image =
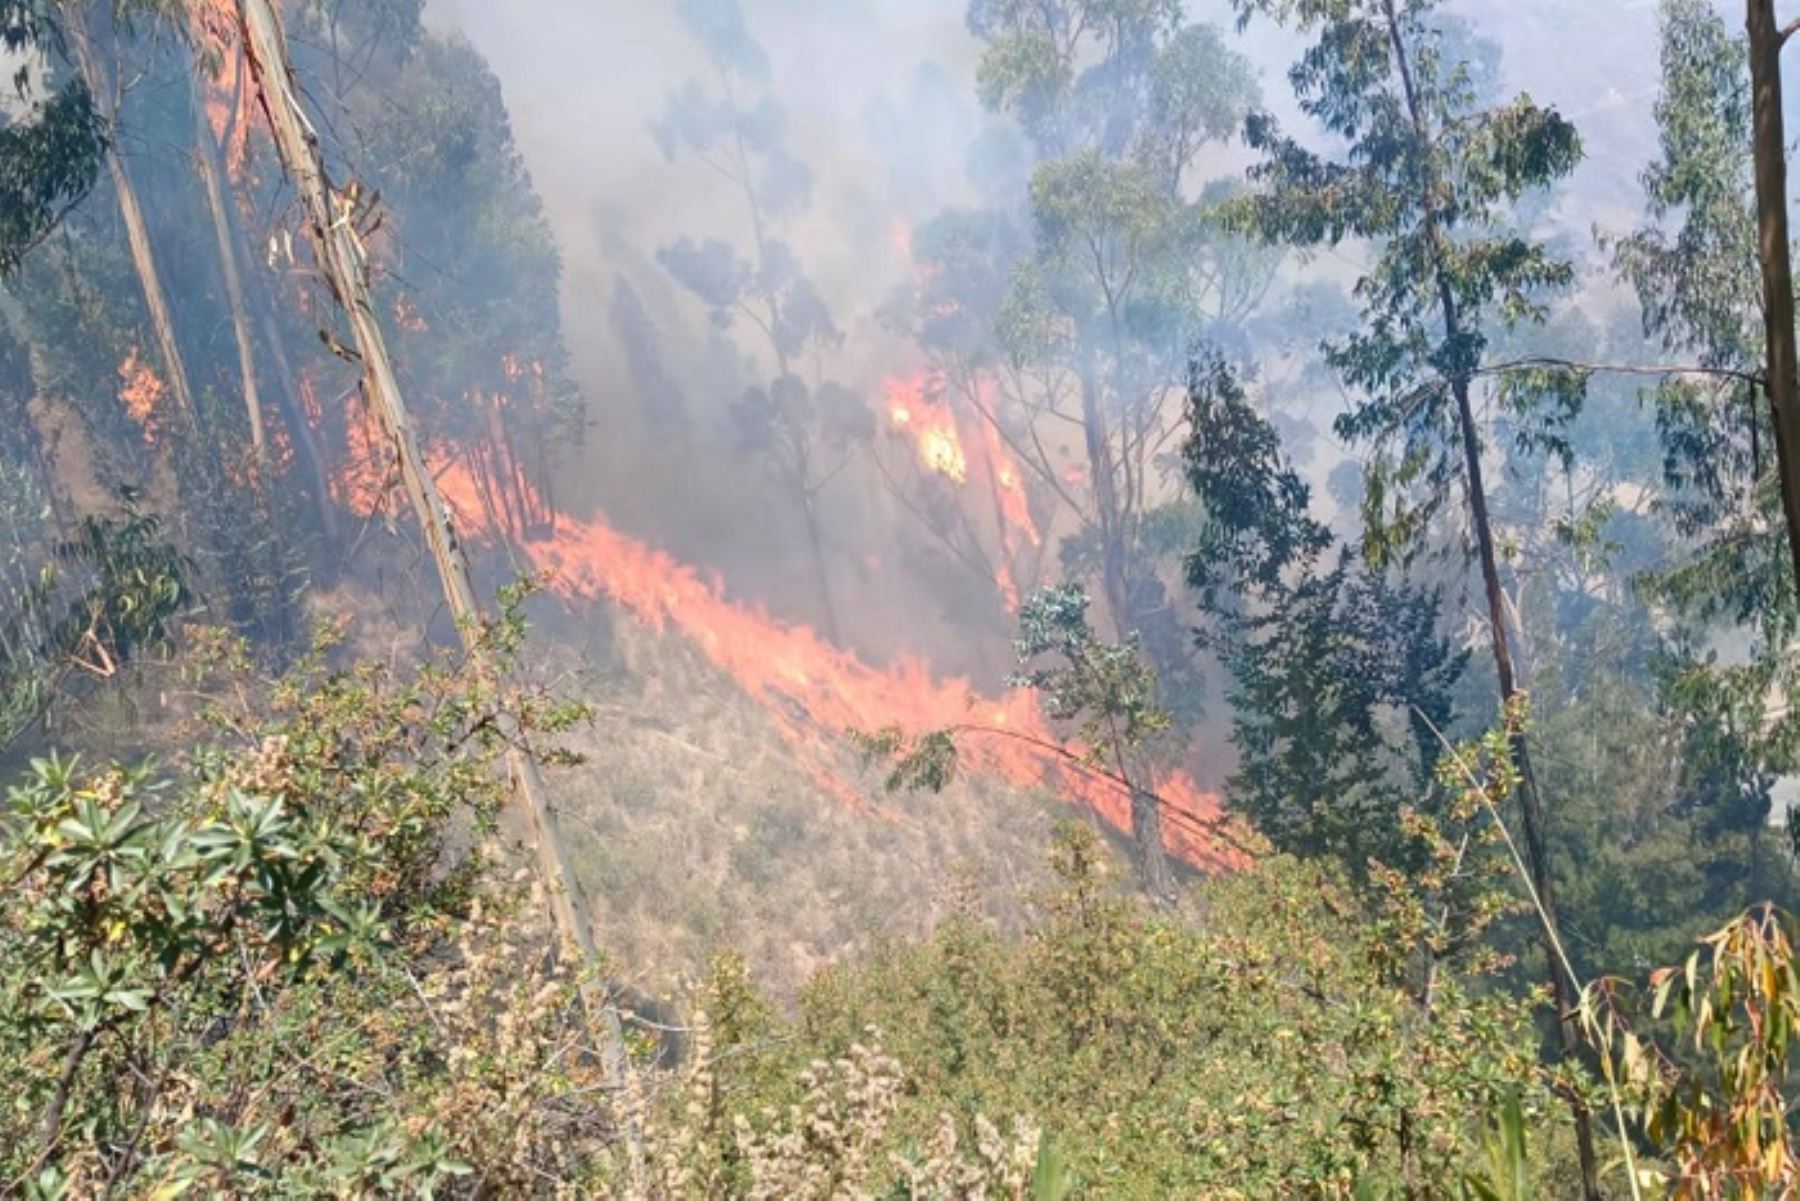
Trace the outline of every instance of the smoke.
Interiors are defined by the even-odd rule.
[[[564,331],[591,419],[587,446],[564,463],[556,494],[569,506],[600,510],[684,559],[716,568],[732,593],[816,626],[820,612],[800,561],[806,535],[793,508],[734,432],[734,404],[772,375],[766,354],[671,278],[672,263],[691,273],[729,267],[722,248],[750,246],[757,232],[740,188],[688,157],[668,156],[655,133],[673,95],[696,80],[704,90],[718,85],[715,64],[681,18],[682,3],[601,6],[576,0],[430,0],[427,21],[465,33],[499,76],[519,146],[549,215],[564,261],[561,303]],[[783,151],[796,165],[805,205],[779,232],[842,340],[813,350],[819,375],[859,398],[879,422],[888,381],[917,374],[919,350],[892,327],[889,301],[913,276],[911,230],[946,208],[1021,203],[1033,164],[1029,143],[1012,122],[986,114],[975,97],[979,45],[966,26],[966,0],[741,0],[748,48],[785,123]],[[1584,246],[1594,223],[1621,229],[1640,217],[1636,174],[1654,147],[1651,102],[1657,82],[1655,0],[1575,7],[1560,0],[1446,4],[1447,19],[1463,23],[1496,87],[1557,105],[1584,126],[1591,157],[1544,218]],[[824,533],[850,645],[879,660],[923,652],[947,668],[993,678],[1006,664],[1004,593],[914,537],[869,464],[855,456],[820,494]],[[1271,395],[1320,492],[1345,455],[1328,431],[1342,397],[1314,373],[1293,371],[1312,351],[1298,343],[1270,353]],[[1215,23],[1253,66],[1266,108],[1303,133],[1285,78],[1301,40],[1261,19],[1239,34],[1225,0],[1200,0],[1189,16]],[[1292,267],[1264,303],[1271,320],[1307,328],[1318,292],[1347,282],[1364,256],[1350,248]],[[1248,161],[1240,145],[1209,149],[1202,177],[1233,175]]]
[[[756,233],[742,191],[690,157],[667,156],[656,135],[673,96],[692,83],[708,93],[720,86],[714,65],[673,5],[596,6],[563,0],[525,0],[500,6],[464,0],[433,0],[426,19],[469,37],[500,79],[519,147],[545,204],[564,260],[561,303],[565,334],[590,417],[588,445],[564,467],[557,494],[568,506],[602,510],[685,559],[718,569],[736,593],[798,621],[820,622],[808,588],[796,583],[804,531],[761,461],[742,446],[731,411],[746,391],[773,376],[767,354],[741,320],[728,331],[671,275],[668,249],[749,253]],[[907,231],[948,206],[980,203],[984,186],[1022,194],[1027,161],[1017,136],[979,109],[972,82],[978,47],[965,30],[960,3],[753,2],[743,6],[747,29],[767,58],[767,93],[784,118],[783,149],[802,170],[805,205],[776,231],[842,339],[807,366],[857,398],[873,422],[887,377],[917,369],[917,351],[893,329],[885,311],[894,292],[912,276]],[[877,659],[925,649],[948,668],[994,676],[1005,666],[1004,636],[975,647],[963,627],[993,596],[956,595],[932,563],[906,564],[914,549],[897,544],[895,515],[865,466],[852,462],[820,493],[835,588],[851,614],[845,638]]]

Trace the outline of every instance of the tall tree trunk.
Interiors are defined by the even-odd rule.
[[[198,62],[195,73],[190,79],[190,106],[193,111],[196,163],[213,227],[237,351],[241,387],[259,472],[266,469],[268,459],[262,405],[256,375],[254,343],[241,280],[236,242],[228,214],[218,146],[206,112]]]
[[[345,197],[331,186],[316,136],[298,101],[282,28],[272,0],[239,0],[240,33],[282,163],[295,183],[306,213],[306,232],[318,264],[351,326],[362,365],[364,390],[396,457],[411,502],[438,572],[447,604],[478,676],[497,693],[502,679],[482,635],[480,611],[463,554],[442,499],[413,434],[368,288],[367,259],[344,207]],[[508,749],[507,760],[514,791],[523,807],[556,932],[584,963],[592,963],[597,952],[589,917],[535,758],[526,749],[518,720],[501,697],[494,718]],[[615,1085],[623,1086],[627,1070],[622,1025],[614,1007],[598,1004],[595,1016],[603,1022],[607,1068]],[[626,1123],[633,1176],[641,1181],[642,1147],[635,1123]]]
[[[1794,27],[1778,28],[1773,0],[1747,0],[1747,23],[1753,96],[1753,136],[1758,243],[1763,285],[1766,367],[1764,384],[1771,411],[1782,499],[1796,584],[1800,588],[1800,457],[1800,365],[1797,361],[1794,288],[1791,265],[1787,170],[1780,54]]]
[[[180,350],[141,204],[116,140],[116,109],[106,98],[113,96],[110,76],[98,58],[81,4],[76,3],[64,10],[79,72],[114,130],[105,158],[126,232],[131,256],[171,391],[192,434],[199,435],[198,412],[189,378]]]
[[[1508,744],[1519,779],[1518,793],[1528,861],[1539,908],[1540,928],[1558,1021],[1560,1047],[1563,1057],[1571,1060],[1579,1054],[1579,1039],[1575,1024],[1574,983],[1564,969],[1554,885],[1549,865],[1541,800],[1531,765],[1527,740],[1523,730],[1513,729]],[[1471,513],[1486,598],[1495,665],[1502,702],[1509,712],[1522,695],[1517,685],[1502,590],[1481,467],[1479,439],[1470,403],[1468,380],[1454,381]],[[1597,1159],[1592,1136],[1591,1115],[1579,1100],[1572,1102],[1575,1117],[1578,1155],[1583,1173],[1584,1195],[1592,1201],[1599,1199]],[[1445,288],[1444,301],[1453,305],[1453,299]]]
[[[1565,968],[1540,797],[1530,762],[1527,740],[1522,730],[1513,729],[1508,743],[1519,780],[1518,793],[1533,889],[1537,898],[1540,931],[1557,1018],[1561,1054],[1569,1060],[1578,1056],[1579,1039],[1574,1023],[1574,985]],[[1471,370],[1460,364],[1453,369],[1451,387],[1456,406],[1471,523],[1474,530],[1487,607],[1493,653],[1502,703],[1509,713],[1519,697],[1506,618],[1505,596],[1498,568],[1482,470],[1479,434],[1470,398]],[[1445,254],[1445,235],[1435,207],[1438,184],[1432,134],[1413,79],[1411,63],[1393,0],[1382,0],[1386,24],[1425,176],[1424,222],[1430,243],[1447,347],[1464,344],[1463,318]],[[1570,1098],[1585,1201],[1601,1201],[1590,1112],[1580,1098]]]
[[[1136,624],[1130,611],[1125,536],[1110,443],[1091,369],[1084,369],[1081,380],[1084,435],[1101,545],[1102,583],[1108,614],[1117,637],[1122,640],[1133,634]],[[1162,827],[1162,809],[1155,792],[1154,771],[1146,756],[1119,748],[1121,774],[1125,776],[1130,788],[1131,838],[1140,884],[1153,899],[1166,903],[1174,898],[1175,890]]]

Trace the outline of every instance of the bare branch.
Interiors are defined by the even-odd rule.
[[[1651,377],[1696,376],[1728,379],[1761,386],[1762,374],[1729,368],[1680,365],[1664,365],[1644,366],[1621,364],[1594,363],[1551,357],[1529,357],[1481,367],[1472,373],[1473,377],[1500,375],[1515,371],[1546,368],[1570,370],[1584,374],[1608,374]]]

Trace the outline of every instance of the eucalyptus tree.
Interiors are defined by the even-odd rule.
[[[1734,839],[1748,857],[1739,875],[1754,875],[1758,838],[1772,810],[1770,790],[1776,777],[1800,769],[1800,716],[1783,699],[1800,686],[1794,649],[1800,635],[1773,407],[1763,403],[1766,316],[1759,262],[1754,105],[1748,38],[1731,31],[1714,7],[1701,0],[1664,0],[1661,9],[1661,91],[1656,104],[1659,152],[1643,173],[1647,207],[1644,227],[1612,242],[1616,269],[1640,299],[1646,332],[1670,354],[1691,360],[1702,372],[1661,379],[1652,393],[1666,463],[1656,503],[1680,541],[1677,562],[1646,576],[1647,594],[1679,619],[1658,672],[1660,700],[1685,730],[1682,779],[1686,811],[1707,825],[1723,856]],[[1744,653],[1720,655],[1719,645],[1743,642]]]
[[[1542,318],[1544,297],[1572,282],[1574,270],[1513,222],[1513,206],[1568,175],[1582,156],[1580,139],[1571,123],[1526,95],[1486,108],[1476,99],[1467,69],[1444,55],[1437,0],[1235,0],[1241,21],[1266,16],[1314,37],[1289,74],[1301,109],[1345,145],[1335,157],[1308,148],[1261,114],[1247,122],[1247,140],[1263,157],[1251,173],[1256,190],[1240,207],[1243,224],[1271,240],[1305,246],[1367,239],[1374,259],[1356,285],[1365,318],[1361,330],[1325,348],[1325,355],[1354,398],[1337,423],[1339,435],[1368,449],[1364,496],[1365,552],[1374,566],[1416,553],[1454,517],[1467,526],[1482,581],[1491,649],[1501,701],[1510,708],[1520,695],[1484,471],[1485,426],[1476,409],[1476,388],[1496,366],[1487,349],[1492,328]],[[1565,1054],[1575,1050],[1572,983],[1563,968],[1543,809],[1522,729],[1511,738],[1527,852]],[[1567,452],[1559,432],[1580,406],[1580,377],[1542,371],[1505,376],[1490,394],[1517,440],[1548,451]],[[1591,1128],[1586,1110],[1575,1105],[1586,1195],[1598,1196]]]
[[[1191,718],[1199,691],[1191,645],[1159,568],[1171,566],[1183,539],[1169,532],[1192,520],[1174,459],[1186,359],[1193,340],[1240,326],[1271,283],[1275,256],[1224,230],[1216,219],[1223,188],[1204,179],[1209,153],[1232,134],[1258,98],[1253,72],[1214,26],[1187,22],[1179,0],[973,0],[967,22],[984,46],[976,81],[985,106],[1016,119],[1039,159],[1015,219],[1032,237],[993,316],[996,336],[989,370],[999,389],[993,418],[1034,480],[1034,490],[1071,532],[1059,549],[1065,576],[1091,582],[1107,621],[1121,639],[1135,637],[1155,662],[1163,703]],[[1148,803],[1134,813],[1134,839],[1153,890],[1167,877],[1160,853],[1160,816]]]
[[[747,255],[719,238],[682,238],[657,252],[664,269],[705,304],[720,324],[746,323],[760,335],[774,372],[735,402],[731,415],[743,445],[763,456],[773,474],[790,493],[801,516],[821,616],[829,637],[839,641],[840,630],[826,563],[819,509],[821,492],[843,466],[853,437],[867,429],[866,411],[846,389],[822,377],[819,357],[843,341],[825,301],[781,231],[810,203],[811,172],[789,149],[787,115],[770,88],[770,58],[749,29],[736,0],[679,0],[678,15],[708,58],[713,77],[710,85],[693,79],[672,94],[652,131],[667,157],[686,156],[741,196],[752,240]]]
[[[107,126],[84,79],[70,70],[68,47],[55,5],[43,0],[0,0],[0,47],[17,61],[11,82],[20,104],[0,113],[0,279],[13,273],[25,251],[40,242],[95,184],[107,144]]]

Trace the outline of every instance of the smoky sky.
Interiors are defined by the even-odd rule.
[[[428,0],[428,21],[465,34],[483,53],[500,82],[522,156],[545,205],[563,257],[562,316],[574,366],[599,438],[665,438],[722,411],[756,373],[754,364],[665,271],[658,252],[683,238],[745,244],[752,234],[741,194],[694,162],[666,157],[653,131],[670,95],[695,78],[712,87],[711,66],[678,16],[678,0]],[[883,307],[912,273],[904,232],[948,207],[1021,202],[1032,165],[1027,144],[1010,122],[982,111],[974,82],[980,48],[966,27],[966,0],[740,0],[746,27],[767,57],[767,89],[785,113],[787,146],[807,170],[807,205],[782,231],[845,336],[828,373],[846,387],[877,397],[883,377],[908,369],[911,347],[883,319]],[[1495,89],[1557,106],[1580,126],[1589,155],[1575,177],[1534,215],[1592,257],[1592,229],[1626,230],[1643,219],[1638,175],[1655,148],[1653,108],[1658,82],[1656,0],[1450,0],[1440,11],[1460,25]],[[722,503],[689,521],[622,512],[620,493],[589,489],[606,471],[576,471],[560,495],[601,506],[732,577],[758,557],[737,535],[742,504]],[[1228,0],[1195,0],[1188,15],[1218,24],[1257,72],[1264,107],[1306,137],[1285,76],[1304,40],[1261,19],[1239,33]],[[1297,267],[1323,281],[1348,282],[1365,256],[1350,246]],[[1233,175],[1249,163],[1241,145],[1214,150],[1202,174]],[[1327,433],[1311,466],[1321,493],[1337,457]],[[1335,396],[1322,394],[1299,416],[1327,432]]]

